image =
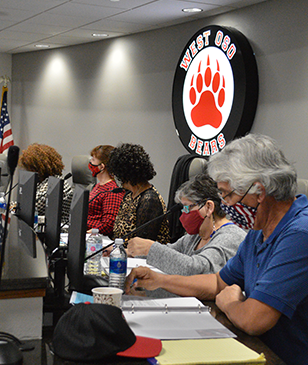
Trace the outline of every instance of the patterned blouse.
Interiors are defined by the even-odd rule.
[[[65,180],[64,181],[63,193],[62,210],[62,216],[61,220],[62,224],[66,223],[66,225],[69,221],[70,207],[73,195],[73,192],[72,188],[69,183]],[[38,213],[39,216],[44,216],[45,214],[46,197],[48,188],[48,178],[46,178],[46,179],[37,185],[36,198],[36,206]],[[57,176],[55,177],[62,178],[61,176]]]
[[[132,192],[130,191],[125,194],[115,221],[113,233],[114,233],[114,238],[120,238],[122,237],[136,228],[166,212],[166,206],[162,197],[153,185],[135,198],[132,198]],[[165,216],[163,220],[159,220],[154,222],[135,234],[128,237],[129,239],[136,236],[153,240],[165,244],[170,241],[168,220]]]

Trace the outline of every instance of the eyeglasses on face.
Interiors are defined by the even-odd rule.
[[[227,203],[226,198],[231,197],[231,196],[236,190],[237,189],[233,189],[232,191],[228,193],[224,196],[222,194],[224,193],[220,192],[219,191],[218,195],[224,204],[228,204],[228,201]],[[245,193],[246,194],[242,195],[241,199],[238,201],[241,202],[243,200],[250,190],[254,184],[253,182]]]
[[[196,204],[192,204],[188,205],[183,205],[183,207],[181,211],[188,214],[189,212],[190,214],[191,209],[195,207],[196,206],[198,205]]]
[[[183,207],[181,211],[188,214],[195,206],[199,206],[199,210],[207,203],[205,202],[209,199],[206,199],[204,202],[200,203],[197,204],[197,203],[192,204],[188,205],[183,205]]]
[[[220,199],[221,199],[223,203],[227,204],[227,201],[225,199],[229,197],[231,197],[231,196],[236,190],[237,189],[233,189],[232,191],[223,196],[223,192],[219,191],[221,192],[218,192],[218,195]]]

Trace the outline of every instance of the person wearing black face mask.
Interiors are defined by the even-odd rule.
[[[117,214],[124,195],[124,192],[113,193],[112,190],[118,187],[114,180],[113,176],[109,173],[107,165],[109,159],[110,153],[115,147],[108,145],[99,145],[91,150],[91,159],[89,162],[88,167],[92,173],[92,176],[97,178],[97,184],[95,185],[90,193],[89,200],[89,207],[87,225],[89,234],[93,228],[98,229],[100,233],[106,236],[112,235],[114,223]]]
[[[140,256],[147,256],[147,264],[154,266],[168,274],[189,275],[208,273],[215,273],[221,269],[231,257],[235,255],[240,243],[244,240],[246,233],[227,219],[224,212],[220,207],[221,201],[219,195],[219,191],[215,182],[206,174],[199,174],[180,186],[175,195],[175,201],[183,205],[182,213],[180,220],[187,233],[173,244],[162,245],[158,242],[153,241],[137,237],[132,239],[128,243],[128,255],[133,257]]]

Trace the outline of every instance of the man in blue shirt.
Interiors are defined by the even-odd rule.
[[[181,296],[195,296],[202,300],[215,300],[217,305],[227,316],[235,326],[251,335],[257,335],[280,357],[288,364],[307,365],[308,353],[308,201],[305,195],[295,196],[297,185],[297,175],[295,169],[286,159],[274,140],[268,137],[252,134],[232,142],[222,151],[211,157],[208,168],[210,176],[216,181],[221,193],[222,202],[228,210],[231,216],[243,226],[245,222],[254,229],[248,232],[237,253],[219,273],[186,277],[160,275],[144,268],[134,269],[127,281],[127,289],[136,277],[138,281],[133,285],[153,290],[159,287]]]

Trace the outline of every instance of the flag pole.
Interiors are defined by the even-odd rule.
[[[7,85],[10,81],[11,83],[10,77],[6,75],[2,76],[0,78],[0,83],[4,83],[4,87],[7,87]]]

